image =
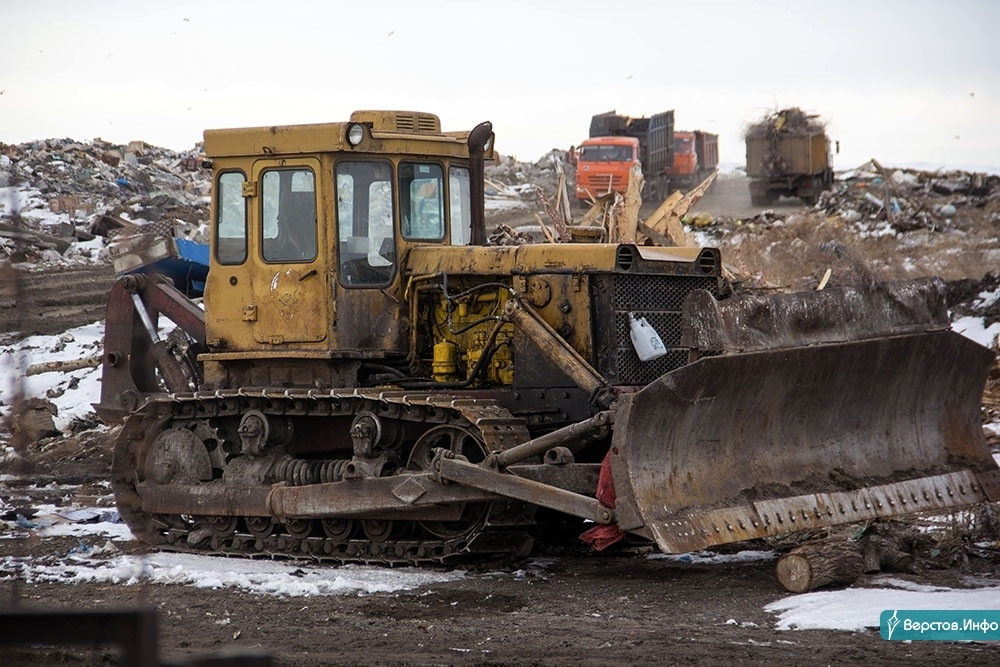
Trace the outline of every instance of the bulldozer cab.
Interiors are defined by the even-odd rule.
[[[267,356],[298,356],[303,358],[378,357],[406,354],[409,338],[401,323],[405,316],[400,261],[415,244],[464,245],[472,241],[474,216],[469,133],[442,133],[437,116],[407,112],[356,112],[348,123],[205,131],[205,151],[214,166],[213,265],[206,286],[208,358],[224,361],[246,352]]]

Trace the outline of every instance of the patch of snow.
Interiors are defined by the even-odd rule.
[[[17,561],[8,557],[0,561],[0,571],[17,571],[20,578],[29,583],[110,583],[122,585],[171,584],[213,589],[228,588],[259,594],[300,597],[379,593],[413,589],[461,579],[466,575],[462,572],[447,572],[413,568],[388,568],[354,565],[337,567],[289,561],[263,561],[191,554],[157,553],[144,556],[119,556],[108,559],[96,559],[78,555],[84,551],[68,555],[58,564],[44,564],[32,561]]]
[[[842,590],[813,592],[787,597],[767,605],[764,610],[778,615],[777,630],[802,630],[815,629],[857,631],[879,627],[881,611],[889,609],[921,610],[926,609],[954,609],[987,610],[1000,609],[1000,586],[972,589],[955,589],[936,587],[923,587],[893,579],[884,579],[879,583],[888,584],[904,583],[909,590],[900,590],[896,588],[851,588]]]
[[[971,316],[968,316],[959,318],[952,323],[952,330],[963,335],[980,344],[987,347],[991,347],[994,341],[1000,334],[1000,323],[995,323],[986,328],[984,318]]]
[[[94,412],[91,404],[99,399],[101,367],[80,369],[69,372],[54,371],[27,376],[22,373],[32,365],[52,361],[72,361],[101,353],[105,322],[99,321],[92,324],[71,329],[60,335],[44,335],[32,336],[8,345],[0,345],[0,416],[9,412],[17,387],[18,377],[24,398],[49,398],[56,406],[59,412],[54,418],[55,427],[63,431],[74,419],[89,419]]]

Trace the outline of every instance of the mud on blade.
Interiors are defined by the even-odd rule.
[[[771,349],[777,337],[761,336],[761,345],[740,344],[749,351],[724,350],[667,374],[635,394],[621,397],[611,461],[617,495],[617,514],[621,529],[648,533],[665,552],[685,552],[714,545],[837,524],[1000,499],[1000,473],[983,436],[980,420],[981,394],[993,356],[989,350],[951,331],[925,326],[921,333],[899,305],[918,301],[925,317],[927,303],[934,307],[936,286],[879,295],[846,294],[858,312],[837,314],[841,331],[844,317],[863,319],[865,309],[876,309],[889,320],[863,333],[862,339],[816,342],[827,335],[810,313],[822,311],[809,296],[754,297],[756,304],[737,303],[721,318],[752,320],[759,334],[771,326],[785,326],[783,345],[791,341],[787,322],[798,322],[809,344]],[[731,322],[714,322],[712,331],[724,330]],[[713,319],[721,316],[713,299]]]

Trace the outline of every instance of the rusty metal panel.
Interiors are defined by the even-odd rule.
[[[679,514],[667,514],[648,525],[660,548],[667,553],[681,553],[726,543],[773,536],[845,523],[852,523],[919,512],[930,512],[965,506],[986,501],[987,497],[982,488],[976,484],[976,475],[969,470],[842,492],[807,494],[773,499],[718,509],[696,510]]]
[[[408,347],[408,329],[401,325],[406,313],[406,305],[380,289],[346,289],[337,285],[336,291],[337,301],[335,330],[338,350],[364,352],[378,356],[406,353]]]

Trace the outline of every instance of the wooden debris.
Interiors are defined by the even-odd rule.
[[[777,579],[788,590],[795,593],[800,593],[833,584],[851,584],[862,575],[863,559],[858,544],[850,541],[841,536],[807,543],[794,549],[780,559],[777,565]]]
[[[641,191],[644,180],[640,165],[634,163],[629,174],[629,178],[624,197],[624,208],[617,217],[615,225],[616,229],[612,237],[612,242],[627,243],[636,243],[637,238],[638,215],[642,204]]]
[[[655,245],[664,246],[671,246],[676,245],[671,238],[650,227],[645,222],[638,222],[638,230],[652,241]]]
[[[711,174],[701,183],[686,194],[676,191],[665,199],[649,219],[645,222],[645,226],[657,232],[659,236],[645,234],[648,238],[658,245],[672,245],[690,247],[695,245],[694,240],[684,229],[682,219],[694,204],[702,198],[716,177],[717,171]],[[663,237],[668,237],[671,242],[667,243],[660,242]]]
[[[555,243],[556,241],[555,237],[545,224],[539,214],[535,212],[534,216],[540,227],[543,234],[546,238],[548,243]]]
[[[578,226],[584,227],[601,225],[602,227],[606,226],[607,217],[610,208],[614,206],[616,199],[620,197],[616,192],[599,197],[581,219]]]
[[[541,202],[547,214],[552,221],[556,233],[556,237],[559,242],[569,242],[571,238],[568,231],[566,223],[561,214],[553,208],[550,201],[541,188],[536,188]]]
[[[573,222],[573,217],[572,208],[569,196],[567,179],[565,173],[561,160],[555,159],[556,169],[560,176],[560,191],[562,195],[562,213],[567,224],[572,226]]]
[[[890,570],[906,572],[916,571],[915,554],[921,541],[927,539],[915,529],[901,522],[891,521],[883,521],[875,523],[868,527],[860,541],[860,547],[863,558],[863,569],[865,573],[874,573]]]
[[[72,244],[72,239],[68,239],[28,229],[24,227],[4,224],[0,224],[0,236],[29,244],[42,249],[53,249],[61,254],[67,250]]]
[[[25,376],[30,376],[54,371],[67,372],[84,368],[94,368],[101,365],[103,358],[103,354],[96,354],[84,358],[72,360],[43,362],[29,366],[25,372]]]
[[[667,245],[685,246],[689,244],[689,240],[678,215],[673,214],[674,209],[678,207],[684,196],[680,191],[676,191],[666,198],[645,223],[645,226],[653,230],[662,236],[666,236],[670,241]]]
[[[829,281],[832,275],[832,268],[828,267],[825,272],[821,280],[816,289],[816,291],[821,291],[825,288]]]

